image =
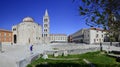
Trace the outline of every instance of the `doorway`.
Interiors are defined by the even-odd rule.
[[[18,36],[14,35],[14,42],[16,45],[17,41],[17,37]]]

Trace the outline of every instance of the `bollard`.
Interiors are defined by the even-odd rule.
[[[102,51],[102,43],[100,41],[100,51]]]

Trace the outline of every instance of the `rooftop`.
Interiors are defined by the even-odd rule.
[[[4,32],[11,32],[12,34],[12,31],[3,29],[0,29],[0,33],[1,31]]]
[[[52,35],[57,36],[68,36],[65,34],[50,34],[50,36],[54,36]]]
[[[34,22],[33,18],[29,17],[25,17],[23,20],[23,22]]]

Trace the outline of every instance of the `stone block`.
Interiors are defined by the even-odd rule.
[[[42,58],[45,59],[49,58],[48,57],[48,55],[47,54],[43,54]]]
[[[56,52],[52,55],[54,55],[54,57],[58,57],[58,55],[59,57],[58,52]]]
[[[63,56],[68,56],[68,52],[66,51],[64,51],[63,54]]]

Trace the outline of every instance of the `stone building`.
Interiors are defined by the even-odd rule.
[[[55,42],[56,41],[60,38],[63,38],[58,41],[62,40],[60,41],[66,41],[67,37],[67,35],[61,35],[57,34],[57,36],[55,35],[50,34],[50,21],[47,9],[45,12],[45,15],[43,17],[43,27],[34,21],[34,19],[30,17],[26,17],[22,20],[23,21],[18,24],[19,25],[15,25],[12,27],[13,37],[13,44],[41,44],[39,43],[49,44],[52,40],[53,42],[53,38]],[[54,38],[55,36],[55,40]],[[53,36],[50,36],[51,35]]]
[[[81,29],[77,31],[71,35],[71,38],[72,42],[76,42],[77,43],[81,42],[82,44],[84,37],[84,33],[86,29]]]
[[[78,31],[71,35],[72,39],[72,42],[76,42],[83,43],[81,42],[92,44],[93,43],[97,43],[104,42],[106,38],[105,39],[106,35],[106,31],[102,30],[98,28],[90,28],[88,29],[82,29]]]
[[[67,42],[67,35],[65,34],[50,34],[50,42],[53,43],[57,42],[58,43],[62,43],[63,41],[63,43]]]
[[[37,24],[34,20],[33,18],[29,17],[25,17],[22,21],[22,22],[17,25],[16,25],[12,27],[13,35],[13,43],[16,44],[33,44],[42,43],[42,29],[41,25]]]
[[[101,43],[105,41],[106,31],[103,30],[98,28],[91,28],[87,29],[84,33],[84,42],[87,43]]]
[[[70,34],[68,37],[68,43],[72,43],[72,36]]]

